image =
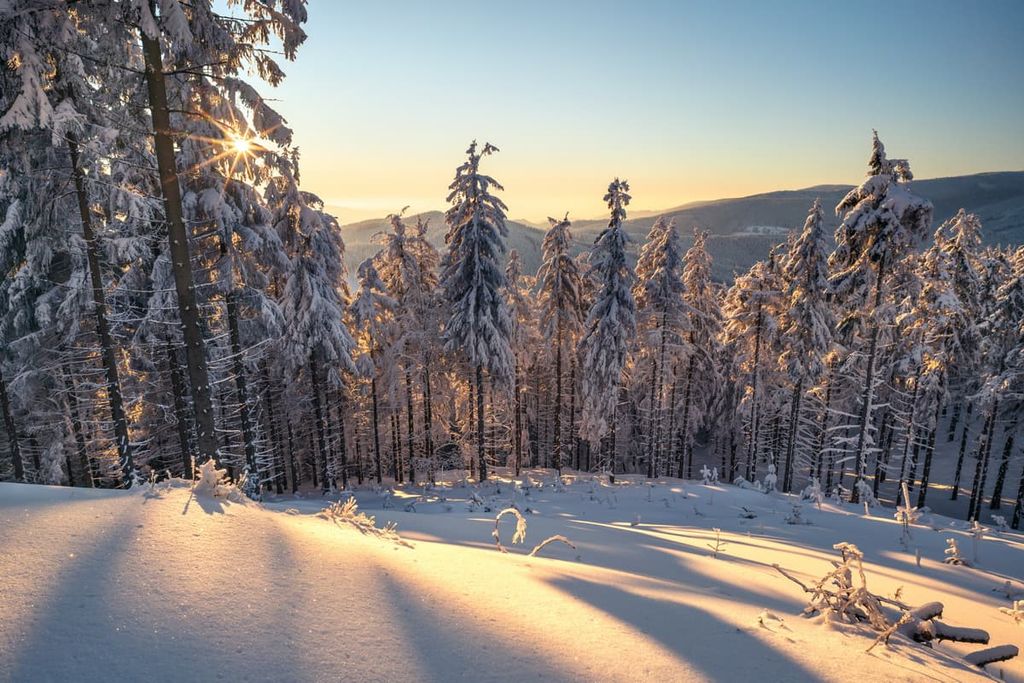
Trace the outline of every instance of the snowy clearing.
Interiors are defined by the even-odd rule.
[[[876,634],[865,628],[800,617],[806,599],[798,587],[771,568],[774,562],[809,583],[829,572],[836,542],[851,541],[863,549],[869,589],[912,605],[942,601],[945,623],[988,630],[992,645],[1024,645],[1024,629],[1012,616],[1013,600],[1001,588],[1024,591],[1021,535],[988,533],[979,545],[975,567],[943,563],[948,538],[956,538],[966,560],[975,553],[964,523],[937,516],[920,520],[905,551],[891,510],[877,508],[869,518],[856,506],[804,503],[799,514],[806,524],[792,524],[794,497],[674,480],[618,479],[615,487],[590,476],[559,486],[550,471],[529,471],[526,489],[506,478],[478,487],[455,482],[429,490],[357,491],[360,512],[375,516],[378,528],[395,521],[406,546],[317,514],[330,502],[317,495],[278,498],[263,505],[193,494],[184,481],[120,492],[0,483],[0,680],[20,681],[73,680],[532,680],[849,680],[852,674],[884,680],[981,680],[987,674],[960,659],[983,645],[938,644],[933,650],[899,637],[866,653]],[[524,542],[513,544],[514,515],[500,520],[502,554],[494,545],[495,515],[514,502],[528,524]],[[1020,658],[988,666],[988,675],[1024,682]],[[529,558],[530,548],[559,533],[577,548],[554,542]]]

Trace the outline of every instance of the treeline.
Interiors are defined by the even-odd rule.
[[[589,251],[575,258],[569,218],[551,219],[539,273],[523,274],[516,253],[505,254],[505,213],[500,184],[479,168],[496,147],[471,145],[449,188],[446,245],[441,253],[426,240],[426,224],[408,225],[399,211],[382,226],[377,254],[356,268],[357,289],[348,290],[340,226],[316,197],[300,189],[299,155],[285,122],[243,77],[253,71],[272,84],[284,77],[277,58],[294,58],[306,16],[302,2],[250,3],[223,17],[207,2],[53,2],[7,6],[0,17],[0,341],[0,407],[4,416],[0,478],[72,485],[127,486],[151,477],[191,476],[195,463],[214,458],[254,496],[312,486],[325,491],[354,482],[428,481],[453,468],[485,480],[491,467],[529,467],[692,477],[713,466],[725,478],[791,491],[811,485],[859,500],[894,494],[905,481],[923,507],[939,452],[950,453],[954,496],[970,484],[969,518],[1012,495],[1011,465],[1024,458],[1014,440],[1024,408],[1024,250],[982,247],[980,221],[964,211],[933,231],[931,204],[912,194],[909,163],[888,158],[876,135],[865,180],[835,207],[842,219],[832,246],[823,231],[822,206],[811,206],[803,228],[726,288],[713,281],[705,234],[696,229],[688,247],[671,221],[658,220],[637,253],[623,227],[630,200],[628,183],[615,179],[606,194],[610,222]],[[1024,474],[1010,524],[1020,527]]]

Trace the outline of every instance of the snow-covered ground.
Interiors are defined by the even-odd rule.
[[[668,479],[648,484],[641,478],[620,478],[615,486],[587,476],[559,486],[550,471],[530,471],[528,490],[503,479],[478,488],[455,483],[433,489],[358,490],[359,510],[375,516],[378,527],[395,521],[405,545],[317,515],[329,501],[315,494],[271,499],[262,505],[194,494],[183,481],[126,492],[0,484],[0,681],[199,680],[431,680],[724,680],[728,681],[875,680],[983,680],[989,675],[1024,682],[1021,659],[990,665],[987,673],[965,664],[958,655],[983,647],[940,644],[932,649],[902,639],[866,652],[875,634],[867,629],[800,617],[806,595],[772,567],[773,562],[811,582],[831,570],[835,542],[853,541],[865,552],[868,588],[911,604],[942,601],[946,623],[987,629],[994,643],[1024,645],[1024,627],[998,609],[1011,603],[1000,589],[1008,579],[1015,590],[1024,590],[1024,536],[990,531],[979,544],[975,568],[942,563],[947,538],[956,538],[968,560],[975,550],[963,523],[937,516],[916,525],[906,551],[891,510],[805,503],[800,511],[807,524],[788,524],[795,497]],[[526,543],[513,545],[514,518],[501,519],[502,554],[492,539],[495,513],[513,503],[526,512]],[[531,547],[555,533],[565,535],[577,548],[554,542],[530,558]],[[715,528],[721,529],[721,549],[714,558]]]

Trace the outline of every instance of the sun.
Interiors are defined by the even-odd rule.
[[[253,146],[249,140],[243,137],[235,135],[232,138],[230,142],[230,147],[233,152],[238,155],[246,155],[252,152]]]

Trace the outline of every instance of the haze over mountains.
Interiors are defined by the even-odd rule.
[[[826,226],[830,235],[840,221],[832,210],[852,185],[821,185],[799,190],[770,192],[746,197],[690,203],[661,211],[640,211],[631,214],[625,225],[637,247],[659,215],[673,218],[687,244],[691,241],[694,226],[710,231],[709,248],[714,258],[713,276],[722,283],[731,281],[734,273],[742,272],[767,255],[773,245],[785,241],[788,231],[801,228],[814,198],[820,198],[825,211]],[[913,192],[931,201],[935,209],[935,226],[952,216],[961,207],[978,215],[983,222],[985,242],[995,244],[1024,244],[1024,171],[1011,171],[921,180],[912,182]],[[343,234],[347,249],[346,259],[351,276],[357,264],[376,253],[373,235],[387,229],[385,220],[381,218],[343,225]],[[540,265],[544,229],[521,221],[509,221],[508,248],[520,251],[525,272],[533,274]],[[608,219],[573,220],[573,230],[578,250],[586,250],[606,224]],[[411,226],[419,215],[429,221],[428,238],[439,248],[443,248],[446,228],[442,211],[433,211],[406,217]]]

